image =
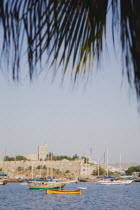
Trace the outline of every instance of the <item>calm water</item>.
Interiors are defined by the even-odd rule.
[[[65,186],[65,189],[76,189],[81,186],[88,189],[83,191],[82,195],[46,195],[45,190],[29,190],[28,185],[21,185],[17,183],[9,183],[4,186],[0,185],[0,210],[31,210],[35,209],[40,210],[67,210],[65,209],[72,210],[129,210],[140,210],[140,183],[133,183],[130,185],[106,186],[101,185],[97,185],[94,183],[77,183],[79,184],[72,183]]]

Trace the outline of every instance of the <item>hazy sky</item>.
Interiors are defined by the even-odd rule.
[[[37,147],[41,144],[47,143],[49,152],[52,152],[56,155],[73,155],[76,153],[81,156],[89,153],[93,159],[103,161],[103,154],[107,147],[109,151],[109,163],[119,162],[120,151],[122,156],[122,162],[135,162],[140,163],[140,155],[139,151],[140,145],[140,115],[137,110],[137,103],[135,95],[133,91],[131,91],[125,79],[122,81],[121,72],[121,65],[119,61],[119,57],[115,56],[112,52],[112,45],[109,44],[110,59],[104,56],[103,61],[103,66],[99,68],[99,72],[94,66],[95,71],[85,88],[83,84],[79,84],[74,90],[72,87],[72,83],[66,78],[62,87],[60,84],[60,80],[59,75],[53,83],[50,82],[51,76],[44,80],[44,75],[40,76],[39,80],[29,85],[22,84],[16,85],[12,84],[3,78],[2,73],[0,75],[0,96],[1,100],[0,105],[0,152],[4,152],[6,147],[6,153],[9,155],[27,154],[31,152],[37,153]],[[92,148],[92,154],[90,153]]]

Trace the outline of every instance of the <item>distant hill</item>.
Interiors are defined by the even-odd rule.
[[[132,166],[135,166],[140,165],[140,163],[122,163],[121,165],[122,169],[126,170],[127,169]],[[108,164],[111,166],[116,168],[120,168],[120,163],[117,163],[113,164]]]

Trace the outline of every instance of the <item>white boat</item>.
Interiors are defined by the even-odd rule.
[[[109,185],[117,185],[130,184],[132,183],[132,180],[116,180],[110,179],[112,180],[101,180],[96,182],[96,184]]]
[[[122,180],[122,182],[121,180],[122,184],[130,184],[134,181],[132,180]]]
[[[97,181],[96,184],[107,185],[118,185],[122,184],[122,182],[117,180],[99,180],[101,181]]]
[[[78,187],[78,189],[83,190],[87,189],[87,187]]]

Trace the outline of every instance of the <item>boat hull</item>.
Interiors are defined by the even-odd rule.
[[[121,185],[123,183],[119,182],[113,182],[109,181],[111,182],[107,181],[109,182],[96,182],[96,184],[105,185]]]
[[[140,182],[140,179],[136,180],[133,181],[135,182]]]
[[[80,182],[94,182],[94,180],[90,179],[79,179]]]
[[[76,194],[81,195],[82,193],[82,191],[80,190],[46,190],[46,194]]]
[[[96,184],[105,185],[118,185],[131,184],[132,182],[132,180],[125,180],[121,181],[97,181]]]
[[[53,185],[53,186],[45,184],[40,184],[42,185],[31,185],[30,184],[29,189],[39,190],[40,189],[48,190],[46,189],[59,189],[64,187],[66,185],[64,184],[60,185],[62,186],[58,185]]]

